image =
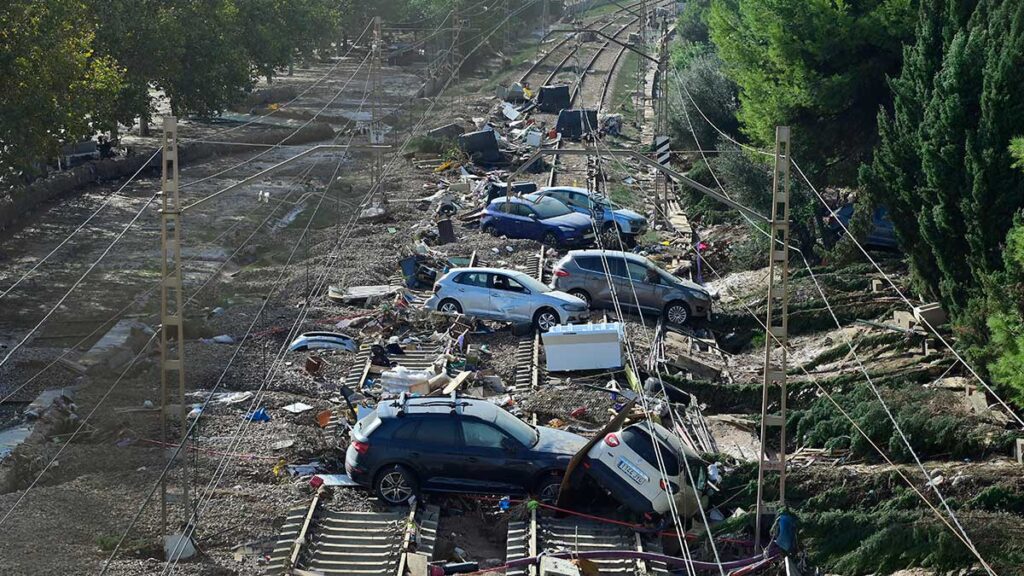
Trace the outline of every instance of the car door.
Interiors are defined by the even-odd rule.
[[[580,213],[589,214],[589,212],[585,206],[579,204],[575,199],[578,194],[567,190],[556,190],[550,193],[550,196],[558,200],[573,210]]]
[[[522,238],[541,240],[544,234],[544,225],[540,220],[536,211],[527,204],[520,203],[515,205],[516,215],[518,216],[517,223],[522,228]]]
[[[459,429],[456,418],[447,414],[415,416],[420,423],[416,429],[413,449],[408,451],[407,456],[421,472],[420,482],[423,487],[432,490],[461,490],[465,483],[465,456],[462,452]]]
[[[632,281],[632,286],[627,283],[625,296],[635,306],[638,300],[643,313],[660,313],[660,309],[658,293],[659,288],[657,282],[652,282],[651,277],[658,279],[657,272],[642,263],[627,259],[625,263],[628,276]],[[635,289],[635,297],[633,292]]]
[[[473,417],[462,417],[460,423],[467,472],[471,474],[475,490],[500,493],[520,490],[528,485],[530,478],[530,463],[525,457],[525,447],[492,424]]]
[[[568,202],[571,208],[580,213],[593,217],[595,216],[593,209],[593,205],[589,197],[585,194],[573,191],[568,193],[569,197]],[[601,222],[601,214],[598,212],[596,221],[600,224]]]
[[[614,285],[616,297],[620,307],[626,312],[635,313],[637,309],[635,303],[628,273],[627,263],[623,256],[616,254],[609,254],[606,258],[610,272],[612,284]]]
[[[532,296],[527,288],[513,278],[504,274],[492,273],[491,277],[490,292],[489,291],[491,313],[497,318],[512,321],[526,322],[533,320]]]
[[[489,284],[488,273],[482,272],[463,272],[453,280],[454,296],[460,303],[464,314],[482,317],[490,317],[492,310],[490,303]]]
[[[509,200],[498,204],[497,218],[495,220],[495,227],[500,235],[512,236],[512,231],[515,225],[513,214],[515,204]]]
[[[600,256],[581,256],[577,258],[577,265],[586,273],[586,281],[581,287],[587,291],[591,298],[591,306],[595,308],[602,308],[607,309],[613,307],[613,299],[608,277],[606,273],[603,261]]]

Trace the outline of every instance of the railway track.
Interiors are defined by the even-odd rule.
[[[413,513],[395,512],[356,512],[335,510],[325,503],[318,492],[309,507],[296,507],[288,513],[269,563],[267,574],[292,574],[301,571],[313,571],[319,574],[345,576],[400,576],[404,570],[404,554],[409,532],[406,528],[413,520]]]

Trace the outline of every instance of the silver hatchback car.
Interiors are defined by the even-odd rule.
[[[455,268],[440,278],[433,287],[434,295],[424,304],[428,308],[451,314],[461,313],[480,318],[521,323],[533,323],[539,330],[546,331],[558,324],[588,321],[590,313],[586,302],[574,296],[553,289],[522,272],[493,268]]]
[[[695,283],[681,279],[662,270],[643,256],[623,251],[579,250],[570,252],[556,264],[551,286],[587,301],[590,306],[596,308],[614,308],[614,299],[609,284],[613,285],[619,304],[624,310],[635,313],[639,302],[639,310],[646,314],[663,314],[668,322],[681,325],[696,317],[711,318],[712,310],[712,297],[707,290]]]

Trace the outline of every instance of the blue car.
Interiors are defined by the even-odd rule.
[[[527,197],[518,197],[506,198],[502,197],[492,201],[484,211],[481,221],[481,229],[493,236],[505,236],[509,238],[538,240],[550,246],[569,247],[583,246],[592,242],[595,237],[592,218],[575,212],[557,200],[550,198],[531,199]]]
[[[602,195],[595,193],[583,188],[562,186],[542,188],[538,192],[528,195],[533,198],[552,198],[564,204],[576,212],[594,217],[598,222],[599,229],[603,232],[608,232],[614,235],[613,225],[618,227],[618,233],[622,235],[624,240],[631,242],[638,236],[647,231],[648,223],[647,219],[637,212],[619,207]]]

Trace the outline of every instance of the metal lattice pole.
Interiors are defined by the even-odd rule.
[[[384,143],[383,117],[383,93],[382,78],[383,56],[383,42],[380,16],[375,16],[374,21],[372,52],[370,66],[370,80],[372,96],[369,140],[371,145],[380,145]],[[383,155],[379,150],[374,153],[371,180],[371,189],[376,186],[378,195],[382,200],[386,199],[383,183],[384,162]]]
[[[169,402],[169,388],[177,380],[182,445],[187,441],[184,434],[188,427],[185,395],[183,315],[184,303],[181,252],[181,207],[179,191],[179,171],[176,117],[164,117],[163,124],[161,217],[161,248],[162,252],[160,345],[161,359],[161,432],[164,445],[168,445],[168,417],[171,406]],[[161,482],[161,519],[162,533],[167,535],[167,488],[165,475]],[[189,480],[187,471],[182,471],[182,500],[186,518],[190,517]],[[187,468],[187,458],[182,461]]]
[[[786,419],[787,385],[786,381],[788,329],[788,291],[790,168],[790,127],[781,126],[776,128],[776,140],[770,230],[768,293],[766,323],[763,392],[761,416],[761,444],[759,458],[757,504],[755,526],[755,549],[760,550],[763,514],[777,512],[785,503],[786,459]],[[765,474],[770,471],[778,472],[778,500],[771,502],[765,502]],[[777,430],[780,443],[777,459],[768,459],[768,436]],[[779,393],[779,409],[777,413],[769,412],[772,395],[777,389]]]

